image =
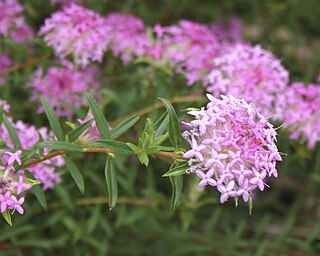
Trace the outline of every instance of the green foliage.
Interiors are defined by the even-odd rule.
[[[113,161],[112,157],[108,156],[107,159],[105,167],[105,177],[107,182],[107,186],[109,198],[109,208],[110,210],[115,207],[117,201],[118,193],[118,188],[117,177]]]
[[[51,129],[52,129],[56,136],[59,141],[63,141],[64,139],[64,137],[62,129],[57,117],[55,114],[54,110],[48,101],[44,96],[41,96],[40,99],[42,103],[43,107],[49,121]]]
[[[111,134],[109,130],[109,126],[110,127],[105,117],[94,98],[93,97],[93,96],[88,93],[84,93],[84,97],[85,96],[87,100],[93,115],[99,132],[103,139],[109,139],[111,138]]]

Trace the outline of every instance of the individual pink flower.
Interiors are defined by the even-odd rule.
[[[280,60],[274,57],[272,53],[266,50],[262,49],[259,45],[253,46],[239,44],[228,48],[224,54],[213,60],[215,67],[205,81],[206,90],[216,96],[223,95],[231,95],[243,98],[248,102],[253,103],[256,109],[265,116],[274,116],[275,119],[281,119],[283,114],[276,106],[279,96],[287,89],[288,81],[288,72],[281,64]]]
[[[63,10],[55,12],[51,17],[45,20],[45,24],[41,28],[39,34],[43,36],[48,45],[53,47],[57,56],[63,58],[72,55],[75,63],[82,66],[88,65],[90,61],[96,61],[101,62],[107,46],[108,30],[104,20],[98,13],[75,4],[70,4],[72,5],[64,6]]]
[[[0,208],[1,212],[5,212],[9,205],[10,205],[11,195],[10,191],[6,191],[4,194],[0,194]]]
[[[73,65],[67,62],[64,62],[65,66],[59,67],[49,67],[46,74],[44,77],[42,68],[37,69],[31,77],[31,79],[27,86],[33,88],[33,92],[31,98],[32,101],[39,102],[39,97],[41,95],[45,96],[53,107],[58,116],[66,116],[70,118],[74,113],[73,108],[79,108],[85,101],[81,94],[82,92],[89,91],[94,94],[97,88],[101,86],[97,79],[100,74],[97,68],[93,67],[79,68],[78,70],[74,70]],[[39,112],[43,112],[43,106],[39,103]]]
[[[22,192],[31,188],[31,185],[24,182],[24,178],[21,174],[18,179],[18,181],[13,181],[11,182],[11,186],[15,188],[16,190],[16,194],[18,195],[22,193]]]
[[[7,164],[10,165],[11,165],[15,162],[17,162],[20,166],[22,163],[20,158],[22,153],[22,151],[20,150],[15,151],[17,152],[13,152],[5,151],[4,153],[9,156],[8,161],[7,159]]]
[[[188,161],[190,167],[187,173],[195,173],[201,180],[198,187],[203,187],[208,185],[215,186],[221,194],[220,202],[224,203],[231,197],[235,198],[242,197],[245,202],[252,198],[254,191],[258,188],[263,191],[267,177],[273,176],[277,177],[276,162],[282,159],[275,144],[276,138],[276,132],[272,125],[259,113],[249,104],[245,100],[236,98],[232,96],[221,96],[222,99],[218,99],[207,93],[207,96],[210,101],[205,108],[188,112],[195,118],[191,121],[185,124],[191,128],[183,133],[192,148],[183,155]]]
[[[18,200],[15,196],[11,196],[10,200],[8,202],[8,208],[14,211],[17,211],[19,214],[23,214],[24,213],[24,209],[20,206],[24,203],[25,199],[23,197],[19,199]]]

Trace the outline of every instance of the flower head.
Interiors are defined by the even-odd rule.
[[[75,108],[79,108],[84,102],[81,92],[90,91],[92,94],[100,85],[97,80],[100,73],[95,67],[91,67],[81,68],[75,71],[71,63],[64,61],[65,66],[59,67],[50,67],[44,77],[42,68],[37,69],[31,78],[28,86],[33,88],[33,93],[31,99],[33,101],[39,101],[39,95],[44,95],[48,100],[55,110],[58,116],[66,116],[70,117],[74,114],[70,107],[72,104]],[[39,104],[39,111],[43,113],[43,107]]]
[[[222,94],[238,96],[245,99],[248,102],[255,103],[255,106],[259,112],[266,116],[275,115],[279,119],[281,119],[281,114],[276,107],[276,103],[280,94],[287,88],[288,80],[288,71],[281,65],[280,61],[272,55],[272,53],[263,49],[258,45],[253,47],[248,45],[238,44],[238,45],[229,47],[224,54],[217,58],[213,62],[216,67],[210,74],[206,82],[207,84],[207,91],[217,96]]]
[[[276,132],[271,124],[249,104],[245,101],[231,96],[221,96],[223,99],[218,99],[207,93],[207,96],[210,101],[206,107],[198,111],[194,111],[188,112],[196,119],[186,124],[191,127],[189,131],[185,131],[183,135],[191,145],[191,149],[184,154],[184,157],[188,159],[190,167],[188,173],[195,173],[201,180],[198,187],[211,186],[216,186],[221,195],[220,202],[223,203],[230,197],[236,198],[242,196],[243,200],[247,202],[256,188],[263,190],[264,188],[267,176],[277,176],[276,165],[276,161],[282,161],[281,157],[275,144],[276,138]]]
[[[290,137],[293,139],[301,139],[307,141],[308,148],[313,148],[316,143],[320,141],[320,86],[316,84],[309,84],[306,86],[302,83],[295,82],[290,86],[282,96],[283,97],[278,103],[278,109],[283,111],[283,115],[282,120],[287,126],[286,126],[290,133]]]
[[[154,27],[154,31],[156,34],[156,39],[152,47],[149,49],[148,54],[155,59],[157,59],[161,62],[167,62],[172,66],[176,67],[176,71],[186,77],[189,85],[204,78],[212,68],[212,59],[218,55],[219,45],[216,38],[206,25],[186,20],[182,20],[176,25],[165,27],[161,26],[158,24]]]
[[[33,38],[33,32],[30,26],[25,23],[25,19],[22,15],[24,9],[22,5],[16,0],[2,0],[0,3],[0,36],[8,37],[12,39],[17,43],[22,43],[27,38]]]
[[[53,188],[55,184],[61,183],[60,173],[55,170],[54,166],[62,167],[64,165],[64,161],[61,156],[57,156],[53,158],[45,161],[34,166],[28,168],[28,171],[30,171],[36,179],[40,181],[44,190]],[[22,146],[22,148],[29,148],[33,146],[40,140],[40,136],[45,140],[50,140],[54,139],[53,133],[49,131],[45,128],[36,129],[36,127],[32,125],[29,125],[19,120],[15,123],[9,120],[16,131]],[[11,177],[12,180],[2,179],[0,174],[0,191],[4,192],[8,190],[15,190],[17,195],[23,191],[28,189],[29,185],[24,183],[24,170],[19,171],[18,181],[14,181],[15,177]],[[21,149],[14,153],[2,151],[0,153],[6,153],[2,156],[7,160],[2,162],[10,164],[7,168],[16,161],[20,164]],[[13,148],[14,146],[11,141],[9,133],[7,129],[3,123],[0,127],[0,142],[5,144],[8,147]],[[44,151],[47,153],[48,149]]]
[[[49,18],[45,22],[44,26],[41,27],[39,34],[43,35],[48,45],[53,47],[57,56],[61,58],[64,58],[69,55],[73,55],[75,63],[80,65],[85,66],[91,61],[96,61],[101,62],[107,45],[106,39],[109,31],[106,28],[104,19],[98,14],[81,6],[74,4],[64,6],[63,10],[55,13]]]
[[[145,54],[146,49],[150,44],[149,40],[147,36],[147,32],[146,27],[142,20],[132,15],[117,13],[111,13],[105,18],[106,29],[108,29],[108,33],[104,36],[108,39],[108,47],[112,52],[114,56],[120,56],[121,60],[126,64],[134,59],[134,58],[139,57]]]

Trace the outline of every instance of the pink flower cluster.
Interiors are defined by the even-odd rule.
[[[150,43],[147,37],[146,27],[142,20],[132,15],[128,15],[117,13],[110,13],[105,19],[105,26],[108,31],[105,35],[108,42],[108,47],[112,52],[114,56],[119,56],[124,63],[126,64],[138,57],[140,57],[146,53],[146,50]]]
[[[34,177],[42,183],[43,190],[52,189],[54,185],[60,183],[61,181],[60,173],[55,171],[55,166],[62,167],[64,164],[64,160],[60,155],[36,165],[27,169],[34,175]],[[29,125],[19,120],[20,121],[15,122],[11,122],[16,131],[23,149],[28,149],[35,145],[40,139],[39,133],[44,140],[54,139],[53,133],[44,128],[36,129],[36,127],[32,125]],[[8,131],[3,123],[0,127],[0,142],[5,144],[8,148],[13,148],[14,146],[11,141]],[[20,170],[18,175],[24,175],[24,171]],[[2,157],[10,164],[10,160],[7,159],[6,156]],[[45,149],[45,154],[47,151]]]
[[[307,141],[308,148],[313,148],[316,143],[320,141],[320,86],[316,84],[309,84],[306,86],[302,83],[297,82],[290,85],[282,96],[283,98],[278,101],[279,108],[284,110],[283,117],[282,121],[286,124],[287,128],[290,132],[290,138],[297,140],[301,138]]]
[[[26,179],[23,174],[15,173],[14,164],[16,163],[20,165],[22,164],[20,157],[23,151],[19,150],[14,153],[7,151],[2,151],[1,154],[2,155],[0,167],[0,208],[1,214],[7,210],[17,211],[19,214],[23,214],[24,210],[21,205],[24,203],[24,197],[17,198],[18,195],[21,195],[21,193],[31,188],[31,186]]]
[[[191,150],[187,151],[183,156],[188,159],[190,167],[188,172],[195,173],[201,180],[199,184],[201,188],[208,185],[217,187],[217,190],[221,193],[220,202],[223,203],[227,201],[229,197],[237,198],[242,197],[244,202],[247,202],[257,188],[264,190],[267,177],[273,176],[277,177],[276,162],[282,160],[275,143],[277,133],[271,124],[249,104],[245,100],[237,99],[232,96],[221,96],[222,99],[218,99],[207,93],[207,96],[210,101],[206,107],[196,111],[189,112],[194,118],[194,120],[186,124],[190,127],[190,131],[185,131],[183,135],[191,145]]]
[[[241,36],[242,24],[238,19],[218,20],[215,24],[205,25],[182,19],[177,25],[167,26],[156,25],[153,27],[154,37],[148,35],[146,26],[140,19],[132,15],[113,13],[104,18],[94,12],[74,4],[64,7],[63,11],[59,11],[46,21],[40,32],[44,36],[48,44],[54,47],[58,56],[63,58],[70,54],[73,55],[77,64],[87,65],[90,60],[101,61],[104,52],[109,49],[115,56],[119,56],[125,64],[135,60],[146,61],[165,70],[173,70],[186,78],[188,85],[198,82],[202,82],[205,90],[215,96],[230,95],[240,97],[253,104],[258,111],[265,116],[288,124],[293,138],[303,137],[308,140],[309,147],[314,146],[319,139],[317,133],[317,121],[308,122],[308,127],[299,128],[303,130],[298,137],[296,127],[303,127],[297,118],[289,118],[286,112],[287,106],[293,100],[300,97],[298,92],[290,88],[288,71],[281,65],[281,61],[270,52],[257,45],[253,46],[245,42]],[[296,110],[301,116],[305,116],[303,108]],[[310,101],[309,97],[304,102]]]
[[[72,55],[76,64],[86,66],[91,61],[96,61],[101,62],[107,46],[108,30],[102,17],[98,14],[81,6],[74,4],[66,6],[62,10],[55,13],[48,19],[45,20],[45,24],[40,29],[39,35],[44,35],[44,38],[48,45],[53,47],[57,56],[63,58]]]
[[[289,79],[288,71],[283,67],[278,59],[273,56],[270,52],[263,49],[258,45],[254,46],[239,44],[229,47],[225,54],[218,57],[213,60],[216,68],[212,71],[208,77],[206,90],[216,96],[221,95],[232,95],[241,97],[251,103],[253,102],[258,111],[267,116],[275,115],[278,119],[282,118],[282,111],[276,108],[276,104],[281,94],[286,90]]]
[[[99,70],[92,66],[75,70],[71,63],[64,61],[62,67],[50,67],[44,77],[42,68],[37,69],[32,76],[30,81],[27,86],[33,88],[33,93],[31,99],[33,101],[39,101],[39,95],[44,95],[48,100],[55,110],[58,116],[66,116],[71,117],[74,112],[70,107],[71,106],[78,108],[85,102],[81,94],[82,92],[87,91],[94,93],[96,89],[100,87],[100,83],[96,80],[100,74]],[[39,106],[39,111],[43,112],[42,106]]]
[[[205,74],[206,74],[213,68],[212,59],[218,55],[219,49],[218,39],[209,30],[208,26],[190,21],[186,20],[182,20],[176,25],[165,27],[158,25],[155,26],[153,30],[156,34],[156,37],[153,48],[148,51],[154,59],[162,59],[162,61],[166,61],[176,66],[176,71],[186,77],[189,86],[195,82],[202,80]]]
[[[33,36],[33,32],[30,26],[26,23],[24,18],[22,15],[24,9],[22,5],[16,0],[2,0],[0,3],[0,36],[6,37],[10,38],[17,43],[21,44],[27,39],[31,39]]]

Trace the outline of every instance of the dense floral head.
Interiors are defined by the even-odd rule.
[[[184,136],[191,145],[191,149],[184,154],[185,158],[189,159],[189,163],[190,167],[188,172],[195,173],[201,180],[198,187],[203,187],[207,185],[216,186],[221,195],[220,202],[223,203],[230,197],[237,198],[241,196],[246,203],[251,198],[256,189],[264,190],[266,178],[272,176],[277,177],[276,162],[282,160],[275,143],[277,133],[271,124],[249,104],[245,100],[237,99],[232,96],[221,96],[222,99],[218,99],[209,94],[207,96],[210,101],[206,107],[196,111],[189,112],[195,119],[189,123],[185,123],[190,127],[190,130],[184,132]]]
[[[274,57],[272,53],[263,49],[258,45],[253,47],[253,46],[239,44],[228,49],[227,52],[213,61],[216,67],[210,74],[207,81],[207,91],[216,96],[223,94],[224,95],[232,95],[241,97],[250,103],[254,102],[257,110],[267,117],[273,115],[280,119],[281,119],[281,115],[275,105],[278,100],[278,96],[286,89],[288,82],[288,71],[283,67],[278,59]]]
[[[55,12],[50,18],[45,20],[45,24],[41,28],[39,34],[43,35],[48,45],[53,47],[57,56],[61,58],[64,58],[69,55],[73,56],[75,63],[80,65],[85,66],[91,61],[96,61],[101,62],[107,45],[107,41],[108,31],[106,28],[104,20],[100,15],[90,10],[75,4],[65,6],[62,11]]]
[[[54,166],[62,167],[64,164],[64,160],[60,155],[36,165],[27,169],[34,175],[34,177],[42,183],[43,190],[52,189],[54,185],[60,183],[61,181],[60,173],[56,171]],[[45,128],[36,129],[36,127],[32,125],[27,124],[19,120],[15,122],[10,121],[15,129],[22,146],[22,148],[28,149],[35,145],[40,139],[40,134],[43,140],[55,139],[54,138],[53,134]],[[0,125],[0,143],[5,145],[10,148],[13,148],[14,146],[11,141],[9,133],[4,124]],[[22,150],[18,150],[17,152],[9,154],[4,154],[2,158],[2,163],[12,164],[10,159],[20,159],[21,151]],[[19,175],[24,177],[24,170],[20,170],[16,176]],[[1,153],[5,152],[2,149],[0,152]],[[19,164],[21,165],[21,159]],[[44,151],[47,152],[47,150]]]
[[[193,83],[202,79],[212,68],[212,58],[217,56],[219,48],[218,42],[216,38],[206,25],[200,24],[186,20],[181,20],[178,25],[163,27],[157,24],[153,29],[156,34],[156,39],[153,46],[149,51],[149,53],[153,58],[168,62],[173,65],[177,66],[177,72],[183,74],[187,79],[189,85],[193,84]]]
[[[16,0],[2,0],[0,3],[0,36],[9,37],[17,43],[23,43],[26,38],[33,38],[33,32],[30,26],[25,23],[25,19],[22,15],[24,9],[22,5]]]
[[[283,110],[283,121],[286,125],[290,132],[290,137],[293,139],[300,139],[306,140],[309,148],[313,148],[316,143],[320,141],[320,85],[314,84],[309,84],[306,86],[302,83],[297,82],[292,84],[285,92],[282,96],[283,97],[278,103],[280,111]]]
[[[29,87],[33,88],[33,93],[31,99],[33,101],[39,101],[39,96],[44,95],[48,100],[55,110],[58,116],[66,116],[71,117],[74,112],[69,108],[72,105],[77,108],[81,106],[84,102],[81,92],[88,91],[94,93],[96,89],[100,87],[100,85],[97,80],[100,73],[95,67],[91,67],[81,68],[77,70],[74,70],[73,65],[65,61],[63,67],[50,67],[44,77],[42,68],[37,69],[28,84]],[[39,107],[39,111],[43,112],[42,104]]]
[[[131,61],[135,58],[144,55],[147,47],[150,43],[147,36],[146,27],[142,20],[132,15],[117,13],[111,13],[106,17],[105,22],[108,32],[105,36],[108,41],[108,48],[110,48],[114,56],[120,56],[121,60],[126,64]]]

